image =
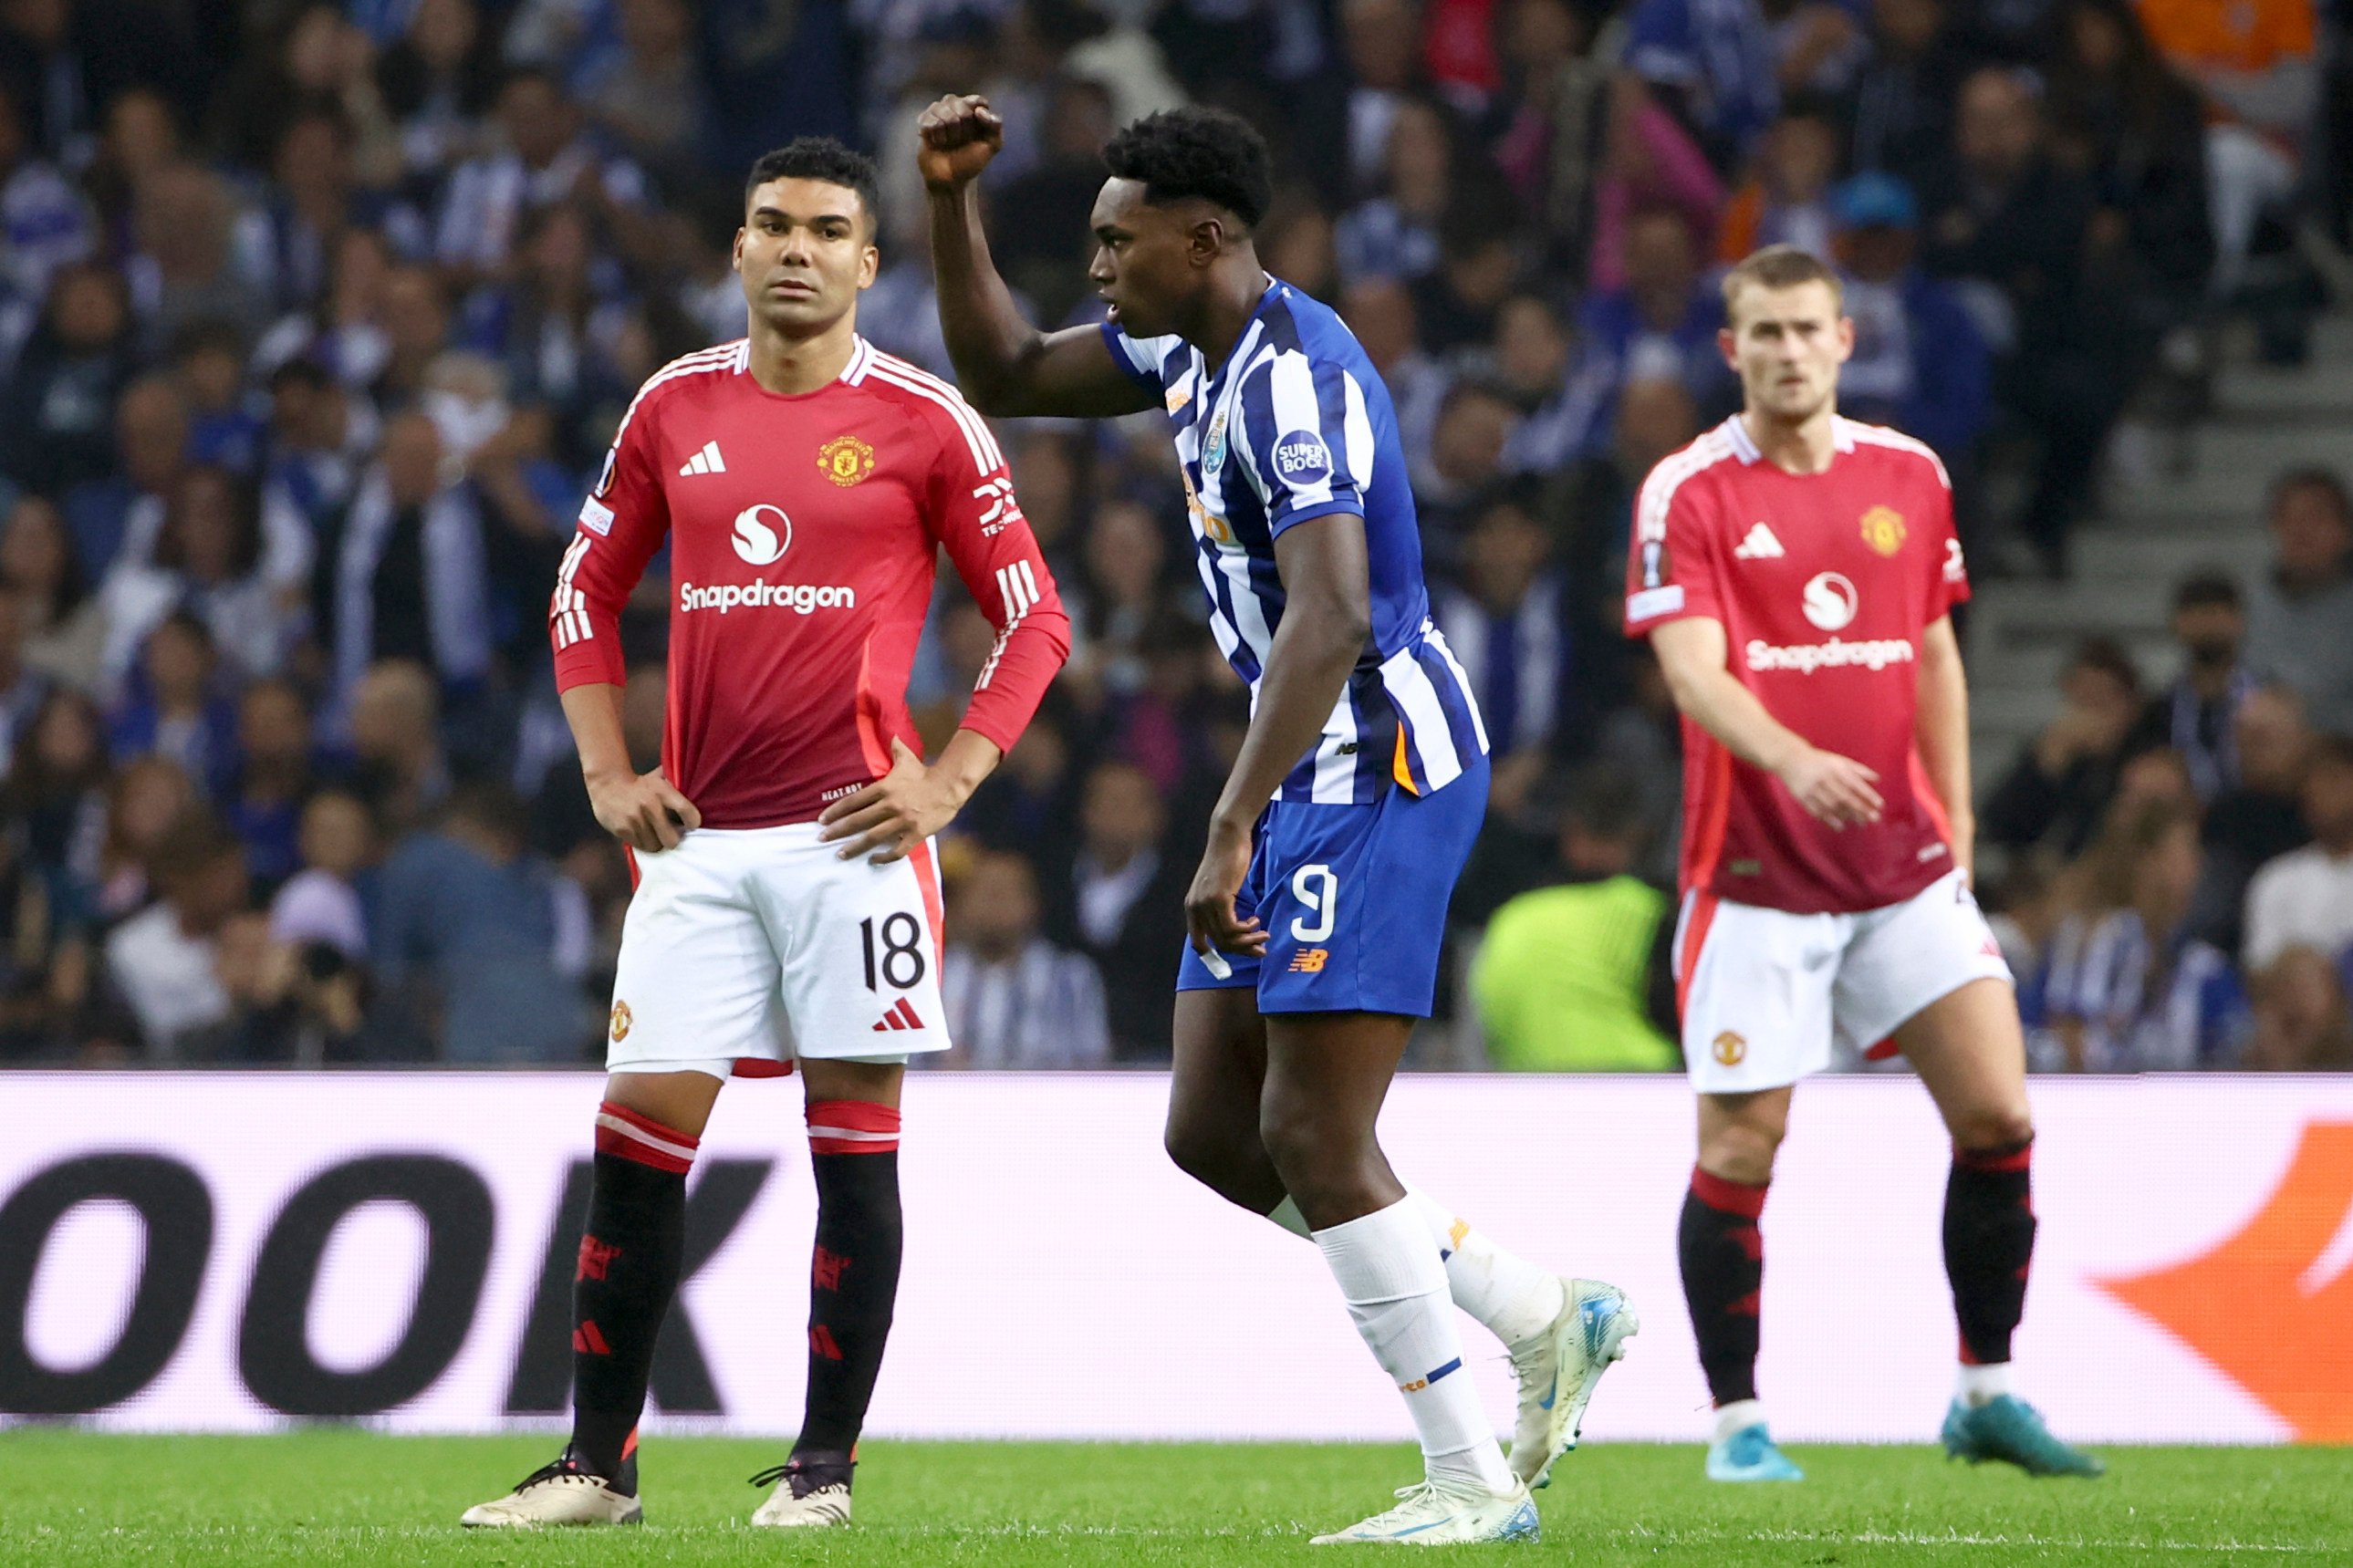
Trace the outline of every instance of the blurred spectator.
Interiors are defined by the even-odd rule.
[[[1839,381],[1839,409],[1851,417],[1894,426],[1927,443],[1954,475],[1965,506],[1977,444],[1991,413],[1989,353],[1975,322],[1950,288],[1916,265],[1918,212],[1911,189],[1892,175],[1865,173],[1841,184],[1831,198],[1838,230],[1834,251],[1846,275],[1843,306],[1855,326],[1855,344]]]
[[[1778,100],[1774,48],[1757,0],[1635,0],[1624,65],[1648,103],[1663,110],[1719,172],[1730,173],[1741,164],[1773,117]]]
[[[30,495],[19,500],[0,529],[0,591],[15,601],[24,668],[44,679],[88,694],[97,690],[106,633],[105,617],[77,562],[60,514],[50,501]]]
[[[1715,341],[1723,317],[1722,301],[1704,284],[1692,231],[1681,216],[1666,208],[1638,213],[1626,228],[1623,288],[1588,295],[1579,319],[1580,373],[1596,376],[1603,386],[1601,419],[1588,436],[1587,450],[1599,450],[1608,441],[1618,394],[1632,380],[1668,379],[1678,381],[1704,412],[1725,397],[1731,384]]]
[[[116,406],[114,423],[119,471],[79,486],[64,498],[64,510],[81,567],[92,579],[102,581],[119,556],[143,563],[162,531],[168,498],[185,462],[188,433],[185,402],[169,379],[151,374],[129,385]]]
[[[2337,474],[2324,468],[2293,470],[2274,481],[2267,508],[2274,551],[2271,570],[2257,580],[2249,597],[2245,662],[2262,676],[2287,683],[2303,697],[2309,723],[2319,731],[2353,732],[2353,498]]]
[[[116,771],[107,804],[104,833],[98,859],[97,917],[105,921],[117,921],[145,906],[153,896],[149,870],[150,859],[196,802],[195,789],[185,770],[166,757],[151,755],[132,761]]]
[[[1857,75],[1852,95],[1851,142],[1852,165],[1859,171],[1883,173],[1915,185],[1931,174],[1951,142],[1953,116],[1961,83],[1983,60],[1965,27],[1956,25],[1954,0],[1871,0],[1873,52]],[[1964,17],[1971,7],[1957,6]]]
[[[368,953],[366,919],[358,880],[374,854],[374,828],[364,804],[349,793],[331,790],[313,795],[301,809],[299,835],[301,868],[286,880],[269,902],[269,929],[272,938],[300,949],[316,946],[328,947],[352,963],[364,963]]]
[[[2102,444],[2131,390],[2129,368],[2141,350],[2115,316],[2115,304],[2085,287],[2094,198],[2088,182],[2058,167],[2050,155],[2046,128],[2031,83],[2014,69],[1989,67],[1973,73],[1962,86],[1950,156],[1924,183],[1925,263],[1932,274],[1956,280],[1998,363],[1996,395],[2017,422],[2037,438],[2037,460],[2019,529],[2052,571],[2063,570],[2067,533],[2089,500]]]
[[[2210,854],[2231,872],[2239,894],[2259,867],[2310,841],[2302,813],[2303,784],[2314,738],[2304,719],[2301,700],[2291,689],[2277,685],[2253,687],[2236,705],[2231,736],[2236,783],[2211,800],[2206,821],[2206,840]]]
[[[2152,699],[2136,728],[2133,748],[2168,747],[2182,757],[2200,801],[2211,803],[2240,782],[2235,728],[2239,708],[2256,689],[2257,680],[2239,657],[2247,632],[2244,611],[2237,582],[2221,572],[2201,571],[2181,580],[2174,591],[2171,628],[2183,658],[2182,672],[2168,687]]]
[[[580,889],[527,849],[528,822],[512,795],[495,785],[471,783],[454,792],[438,827],[408,837],[385,861],[369,935],[383,994],[437,1042],[438,1058],[470,1064],[578,1061],[592,1036],[581,978],[589,963],[590,917]]]
[[[1353,190],[1368,190],[1376,184],[1388,155],[1391,128],[1419,73],[1416,52],[1418,29],[1415,7],[1404,0],[1343,0],[1337,8],[1340,37],[1352,83],[1346,107],[1345,174]]]
[[[1433,444],[1440,411],[1452,380],[1448,372],[1420,343],[1413,297],[1402,282],[1393,278],[1373,277],[1347,284],[1341,294],[1340,310],[1389,390],[1416,496],[1431,492]],[[1025,510],[1029,506],[1026,482],[1023,491]]]
[[[1267,271],[1321,300],[1336,304],[1341,288],[1335,222],[1311,190],[1279,192],[1276,204],[1260,226],[1257,247]],[[1090,168],[1088,179],[1095,182],[1095,171]]]
[[[1716,259],[1728,267],[1767,245],[1789,244],[1818,257],[1831,257],[1834,218],[1830,195],[1841,161],[1839,132],[1829,106],[1814,100],[1790,105],[1767,132],[1753,174],[1733,193],[1717,231]],[[1807,8],[1814,15],[1841,16],[1833,6],[1818,5]]]
[[[482,521],[472,490],[445,479],[442,440],[431,418],[411,412],[387,421],[379,460],[364,478],[348,516],[336,563],[332,614],[334,677],[338,689],[348,693],[370,667],[386,661],[407,661],[435,670],[445,684],[472,681],[484,674],[489,658],[488,587]]]
[[[48,886],[51,921],[65,925],[90,921],[95,915],[100,846],[106,835],[108,759],[98,713],[87,697],[73,691],[53,690],[16,737],[5,784],[0,785],[0,816],[23,834],[28,863]]]
[[[644,178],[633,164],[603,157],[580,132],[578,110],[554,79],[527,68],[511,74],[498,96],[496,118],[503,143],[501,150],[470,159],[453,171],[440,217],[435,248],[438,261],[462,278],[504,277],[525,219],[538,209],[577,199],[609,219],[619,222],[648,195]]]
[[[374,41],[384,48],[375,69],[376,84],[387,111],[398,123],[400,163],[413,181],[427,187],[438,185],[478,149],[482,140],[482,121],[499,89],[496,44],[471,0],[419,0],[412,6],[386,5],[378,14],[385,21],[405,17],[405,29],[398,37],[377,37]],[[358,42],[346,39],[343,50],[356,54]]]
[[[249,337],[265,323],[269,304],[265,279],[253,275],[237,253],[236,243],[240,215],[232,189],[219,175],[194,163],[176,163],[148,175],[135,189],[133,229],[137,248],[125,266],[134,310],[153,346],[168,345],[183,329],[199,321],[230,322],[243,337]]]
[[[109,476],[117,452],[116,408],[135,367],[134,344],[127,295],[118,273],[96,264],[78,263],[57,272],[37,323],[17,354],[0,404],[0,470],[29,490],[54,498]]]
[[[592,121],[636,162],[657,175],[676,182],[693,174],[709,111],[703,79],[694,57],[694,14],[682,0],[615,0],[620,48],[586,71],[576,86]]]
[[[2318,101],[2317,27],[2314,0],[2239,0],[2221,5],[2207,0],[2139,0],[2139,14],[2158,51],[2198,84],[2206,103],[2206,166],[2210,174],[2213,232],[2218,250],[2212,288],[2217,298],[2228,300],[2242,282],[2258,218],[2295,192]]]
[[[95,243],[90,216],[80,196],[53,163],[40,156],[29,141],[25,107],[13,82],[0,77],[0,237],[5,237],[5,250],[0,250],[0,283],[24,300],[37,302],[47,294],[50,280],[60,268],[87,256]]]
[[[47,680],[24,662],[24,608],[20,600],[12,595],[0,598],[0,777],[11,763],[16,747],[28,731],[50,689]]]
[[[2349,1007],[2343,970],[2308,947],[2289,951],[2253,982],[2253,1020],[2252,1034],[2239,1067],[2248,1069],[2302,1072],[2353,1070],[2353,1007]]]
[[[1088,285],[1081,252],[1088,236],[1093,202],[1104,180],[1100,151],[1116,128],[1109,93],[1097,82],[1063,79],[1052,83],[1045,116],[1040,160],[1036,166],[1007,184],[992,201],[994,224],[1002,237],[999,268],[1011,285],[1036,306],[1041,321],[1063,321],[1087,301]],[[1312,290],[1313,279],[1293,276],[1275,251],[1271,224],[1261,226],[1262,255],[1274,274]]]
[[[322,568],[339,560],[344,516],[382,430],[372,408],[313,362],[296,358],[279,367],[270,377],[270,455],[265,466],[261,500],[266,539],[308,540],[311,545],[311,578],[305,585],[314,623],[326,624],[329,597],[320,590],[329,576]]]
[[[179,331],[170,350],[176,382],[185,400],[190,422],[189,458],[195,463],[225,468],[246,479],[254,476],[265,424],[248,398],[245,384],[245,337],[232,323],[199,320]]]
[[[2250,976],[2263,973],[2289,949],[2311,948],[2336,963],[2353,952],[2353,737],[2327,736],[2315,745],[2302,789],[2304,817],[2315,842],[2273,860],[2257,872],[2247,891],[2243,964]]]
[[[1024,1068],[1103,1066],[1113,1058],[1103,981],[1088,957],[1059,948],[1039,933],[1041,915],[1035,874],[1018,855],[986,852],[976,857],[950,892],[949,930],[953,937],[943,961],[942,993],[953,1049],[937,1062],[946,1068]]]
[[[219,798],[232,782],[237,760],[236,711],[221,678],[219,651],[205,621],[192,610],[175,609],[158,621],[139,647],[139,663],[126,680],[127,695],[111,720],[110,751],[120,761],[157,754],[174,762],[208,798]]]
[[[268,898],[296,871],[300,863],[299,826],[305,799],[313,784],[311,719],[299,689],[281,679],[257,681],[243,691],[237,711],[238,767],[236,779],[222,809],[227,824],[245,847],[248,868],[261,897]]]
[[[101,676],[110,689],[118,689],[152,630],[174,613],[185,613],[202,623],[234,679],[277,674],[291,647],[296,629],[293,609],[307,561],[290,563],[288,586],[274,586],[266,572],[259,498],[249,482],[220,468],[195,467],[179,473],[168,492],[162,530],[143,561],[126,551],[119,557],[100,593],[108,628]],[[290,548],[306,548],[307,535],[297,534]]]
[[[1092,959],[1100,975],[1113,1056],[1124,1061],[1162,1061],[1171,1055],[1172,979],[1187,931],[1182,902],[1192,870],[1189,858],[1169,840],[1167,806],[1152,774],[1130,763],[1114,760],[1098,764],[1086,777],[1078,820],[1079,843],[1066,894],[1072,946]]]
[[[2149,802],[2114,821],[2094,853],[2093,872],[2096,914],[2071,916],[2060,931],[2044,999],[2048,1016],[2065,1054],[2063,1062],[2042,1064],[2077,1071],[2131,1072],[2228,1065],[2242,1046],[2249,1021],[2245,996],[2226,954],[2186,932],[2191,900],[2203,872],[2197,816],[2176,803]]]
[[[1516,210],[1492,168],[1482,164],[1459,186],[1440,224],[1439,267],[1408,283],[1415,300],[1421,342],[1431,352],[1443,354],[1471,350],[1494,336],[1499,311],[1520,283],[1524,253]]]
[[[1617,405],[1606,448],[1576,463],[1566,478],[1568,513],[1588,534],[1596,557],[1609,561],[1622,559],[1631,536],[1632,510],[1639,488],[1657,463],[1690,444],[1699,434],[1699,407],[1680,379],[1669,374],[1631,376],[1617,393]],[[1599,399],[1599,389],[1582,389],[1578,395]]]
[[[149,1059],[172,1060],[185,1054],[189,1037],[229,1021],[235,1005],[216,971],[220,933],[247,903],[247,870],[239,844],[210,815],[200,811],[172,822],[153,851],[149,872],[160,900],[119,925],[105,941],[105,965],[108,983],[134,1024]]]
[[[164,6],[117,7],[71,0],[16,0],[0,17],[0,80],[9,84],[42,154],[72,169],[89,161],[96,115],[133,83],[175,82],[191,90],[198,79],[185,68],[195,51],[182,12]]]
[[[438,703],[435,684],[425,668],[410,660],[384,661],[366,671],[351,694],[349,725],[354,764],[353,785],[385,831],[396,837],[412,832],[449,793],[452,783],[438,731]]]
[[[1987,842],[2016,850],[2042,848],[2070,858],[2088,847],[2116,789],[2131,733],[2143,704],[2138,672],[2125,650],[2108,638],[2092,638],[2078,647],[2060,677],[2061,713],[2021,752],[1979,811],[1980,835]]]
[[[1430,462],[1416,489],[1428,563],[1440,574],[1453,569],[1464,530],[1483,498],[1503,479],[1502,458],[1521,420],[1511,397],[1488,380],[1461,379],[1451,384],[1440,404],[1431,435]]]
[[[1520,895],[1501,907],[1488,927],[1470,976],[1489,1064],[1508,1070],[1542,1071],[1670,1070],[1681,1064],[1669,951],[1674,924],[1670,895],[1635,874],[1649,826],[1634,784],[1596,767],[1579,773],[1563,812],[1559,852],[1567,884]]]
[[[1337,223],[1333,237],[1340,277],[1348,283],[1377,277],[1411,280],[1435,269],[1440,261],[1440,230],[1461,164],[1452,117],[1441,102],[1416,96],[1401,100],[1391,112],[1382,165],[1381,194],[1353,207]]]
[[[1588,659],[1598,666],[1609,658],[1616,638],[1581,608],[1555,557],[1554,545],[1523,493],[1493,499],[1478,514],[1464,541],[1460,587],[1440,588],[1433,596],[1433,614],[1445,639],[1467,674],[1485,725],[1494,765],[1490,792],[1491,810],[1515,816],[1556,748],[1582,732]]]

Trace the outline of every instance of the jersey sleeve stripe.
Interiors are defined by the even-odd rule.
[[[1274,470],[1275,447],[1293,431],[1311,431],[1329,447],[1345,445],[1345,436],[1330,426],[1345,422],[1332,418],[1325,394],[1327,375],[1320,375],[1304,353],[1279,349],[1272,354],[1265,377],[1267,404],[1264,444],[1255,458],[1266,482],[1271,511],[1287,489],[1287,507],[1303,509],[1335,499],[1333,468],[1314,483],[1292,483]],[[1255,417],[1246,423],[1257,426]]]
[[[589,637],[592,634],[587,619],[578,602],[578,595],[574,584],[575,574],[591,542],[592,536],[585,531],[576,534],[563,558],[559,572],[553,609],[559,649]]]
[[[986,476],[1003,465],[1002,454],[986,423],[955,388],[906,362],[892,356],[877,353],[871,373],[892,384],[928,398],[947,410],[962,429],[980,476]]]
[[[1666,538],[1668,512],[1674,494],[1693,476],[1736,456],[1729,440],[1720,430],[1707,433],[1681,452],[1663,459],[1644,483],[1637,505],[1637,539],[1643,541],[1658,541]]]
[[[670,381],[696,374],[734,373],[741,369],[737,362],[748,355],[748,338],[704,350],[672,361],[645,382],[625,411],[614,435],[612,446],[617,449],[639,405],[655,388]]]
[[[1845,432],[1853,441],[1911,453],[1926,459],[1933,468],[1941,485],[1948,491],[1952,489],[1949,476],[1941,459],[1932,447],[1916,438],[1886,427],[1854,421],[1841,420],[1841,424]]]
[[[974,686],[975,692],[987,689],[1013,634],[1039,598],[1034,577],[1026,561],[1015,561],[998,568],[996,576],[1007,616]]]

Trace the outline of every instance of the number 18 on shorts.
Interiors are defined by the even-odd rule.
[[[625,920],[607,1047],[609,1071],[701,1070],[723,1078],[740,1063],[781,1064],[802,1058],[893,1058],[949,1048],[939,988],[940,893],[931,845],[889,865],[838,858],[836,845],[818,842],[818,825],[808,823],[751,830],[696,830],[671,851],[638,857],[639,881]]]

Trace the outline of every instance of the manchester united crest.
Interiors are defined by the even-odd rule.
[[[1907,533],[1905,519],[1892,508],[1883,505],[1873,507],[1862,515],[1860,525],[1862,539],[1878,554],[1892,557],[1902,548]]]
[[[876,456],[874,447],[853,436],[843,435],[828,441],[818,449],[818,467],[833,483],[845,488],[855,486],[870,476],[875,467]]]
[[[1727,1030],[1718,1034],[1712,1043],[1712,1054],[1719,1064],[1727,1067],[1736,1066],[1746,1058],[1747,1044],[1744,1037],[1737,1033]]]
[[[615,1044],[623,1041],[630,1031],[633,1022],[631,1010],[626,1001],[616,1000],[611,1010],[609,1029],[610,1038]]]

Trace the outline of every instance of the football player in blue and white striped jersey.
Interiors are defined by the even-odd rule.
[[[1373,1352],[1400,1385],[1421,1440],[1428,1475],[1392,1508],[1323,1540],[1445,1542],[1535,1538],[1539,1523],[1527,1494],[1569,1446],[1595,1383],[1638,1324],[1622,1293],[1599,1282],[1556,1279],[1504,1251],[1393,1174],[1375,1138],[1375,1120],[1416,1017],[1430,1013],[1449,897],[1482,822],[1489,773],[1487,740],[1467,680],[1430,619],[1414,505],[1389,395],[1361,346],[1332,310],[1263,271],[1250,237],[1271,194],[1266,146],[1246,121],[1218,110],[1168,110],[1127,126],[1107,144],[1090,274],[1108,309],[1104,324],[1042,334],[1022,318],[989,259],[974,181],[1002,144],[1002,124],[982,98],[949,96],[923,116],[920,144],[944,332],[965,395],[987,414],[1106,417],[1164,408],[1181,463],[1198,569],[1221,650],[1252,692],[1252,721],[1213,815],[1204,858],[1187,896],[1191,944],[1179,963],[1168,1149],[1179,1164],[1215,1191],[1318,1242]],[[1520,1419],[1507,1466],[1463,1366],[1450,1298],[1505,1342],[1521,1381]]]

